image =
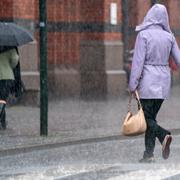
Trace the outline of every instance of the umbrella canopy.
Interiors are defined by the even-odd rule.
[[[18,46],[29,43],[29,42],[33,41],[33,37],[32,36],[28,31],[21,27],[13,23],[0,22],[0,46]]]

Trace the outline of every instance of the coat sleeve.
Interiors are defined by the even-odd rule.
[[[175,62],[178,66],[180,69],[180,51],[177,43],[175,37],[173,37],[173,43],[171,51],[171,54]]]
[[[137,36],[135,44],[133,59],[132,64],[130,77],[129,84],[129,90],[131,91],[135,91],[139,83],[140,77],[141,77],[144,63],[146,54],[146,40],[143,36],[142,32],[140,32]]]

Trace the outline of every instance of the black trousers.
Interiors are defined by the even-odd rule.
[[[8,97],[11,92],[11,87],[12,89],[13,83],[15,81],[11,80],[0,80],[0,100],[2,100],[6,101]],[[5,106],[7,106],[3,103],[0,103],[0,126],[2,129],[6,129],[7,124],[6,119],[6,113]]]
[[[11,87],[13,86],[13,82],[15,81],[12,80],[0,80],[0,100],[2,100],[6,101],[8,97],[11,92]]]
[[[147,124],[147,129],[145,133],[145,146],[144,157],[148,157],[152,156],[154,151],[156,138],[158,138],[158,139],[162,145],[165,136],[170,133],[169,131],[163,128],[157,124],[156,117],[161,106],[163,102],[163,99],[140,99],[144,113]]]

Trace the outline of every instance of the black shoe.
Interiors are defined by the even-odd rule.
[[[144,157],[138,161],[141,163],[154,163],[155,161],[154,156],[150,156],[152,157]]]
[[[162,144],[162,156],[164,159],[168,159],[170,152],[170,145],[172,141],[172,136],[170,135],[166,135]]]
[[[4,129],[4,131],[7,127],[6,117],[6,113],[5,108],[6,104],[2,103],[0,103],[0,117],[1,129]]]
[[[7,129],[7,123],[6,116],[6,112],[4,110],[3,115],[1,121],[1,126],[3,130]]]
[[[138,161],[141,163],[154,163],[155,161],[154,157],[149,157],[147,158],[143,158]]]

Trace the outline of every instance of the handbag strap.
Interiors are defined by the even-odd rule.
[[[137,90],[136,89],[135,94],[138,106],[138,109],[142,108],[141,101],[140,103],[140,98]],[[131,111],[131,103],[133,94],[132,93],[129,97],[128,110],[130,113]]]

